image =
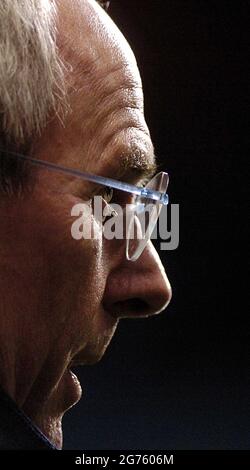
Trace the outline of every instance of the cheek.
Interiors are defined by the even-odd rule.
[[[105,286],[105,276],[103,271],[102,252],[102,233],[101,228],[92,218],[91,223],[96,235],[95,239],[74,239],[71,232],[72,224],[76,218],[71,216],[71,210],[74,202],[74,198],[67,200],[67,204],[51,208],[49,217],[44,221],[46,237],[47,251],[47,257],[50,268],[49,276],[51,280],[51,295],[53,304],[60,305],[65,312],[62,318],[74,320],[76,326],[81,324],[84,315],[86,325],[93,320],[93,309],[96,313],[97,308],[101,301]],[[86,218],[86,225],[90,223],[90,220]]]
[[[100,261],[102,254],[102,230],[88,212],[84,213],[78,211],[78,215],[71,209],[75,207],[79,201],[72,196],[61,195],[61,201],[58,197],[55,199],[51,198],[43,203],[42,207],[39,207],[40,217],[38,224],[40,228],[41,241],[46,244],[48,253],[51,255],[53,260],[56,258],[57,262],[69,264],[75,263],[73,267],[76,269],[87,264],[91,267]],[[72,228],[77,224],[79,236],[83,232],[82,236],[75,237]],[[85,236],[85,234],[90,231],[90,236]],[[91,236],[94,231],[95,237]]]
[[[95,229],[96,238],[87,240],[83,239],[76,240],[72,237],[71,230],[72,224],[76,218],[71,216],[72,207],[78,202],[75,197],[71,196],[54,197],[50,194],[43,192],[42,196],[34,200],[27,218],[31,221],[27,235],[26,244],[32,246],[32,256],[33,272],[38,266],[38,257],[42,258],[40,273],[39,273],[42,303],[41,307],[44,318],[46,312],[46,324],[51,337],[60,342],[62,349],[74,347],[79,347],[85,342],[89,344],[104,333],[109,336],[110,325],[106,325],[101,305],[105,287],[106,277],[103,259],[103,244],[101,227],[92,219],[91,223]],[[86,220],[87,225],[90,220]]]

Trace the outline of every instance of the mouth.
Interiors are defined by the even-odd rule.
[[[81,366],[87,365],[86,364],[86,360],[82,359],[84,358],[80,356],[82,355],[83,357],[83,351],[78,352],[80,353],[75,354],[69,363],[67,367],[68,370],[73,371],[77,368]]]
[[[71,406],[81,399],[82,391],[81,386],[76,374],[75,373],[78,368],[82,366],[91,365],[95,364],[101,360],[112,338],[118,323],[118,319],[113,317],[107,312],[104,313],[106,314],[101,317],[103,322],[99,327],[94,341],[82,345],[80,350],[76,351],[74,356],[73,356],[68,364],[64,374],[64,379],[67,390],[71,394],[72,404]]]
[[[96,322],[95,327],[87,339],[85,338],[79,345],[79,349],[76,349],[71,356],[68,368],[73,369],[83,366],[87,366],[96,364],[101,360],[113,337],[119,322],[118,319],[110,315],[107,311],[103,310],[102,314],[99,316],[98,323]]]

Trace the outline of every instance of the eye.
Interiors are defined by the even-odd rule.
[[[103,191],[101,193],[102,198],[109,204],[111,201],[113,197],[113,188],[107,187],[105,187]]]

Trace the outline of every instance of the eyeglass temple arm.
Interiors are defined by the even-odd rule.
[[[168,194],[157,191],[152,190],[144,187],[140,187],[113,179],[100,176],[89,173],[83,172],[79,170],[69,168],[49,162],[33,158],[14,152],[9,151],[8,154],[9,154],[28,161],[32,164],[42,167],[46,168],[49,170],[59,172],[73,176],[78,177],[84,180],[99,184],[104,186],[108,186],[112,188],[135,194],[142,197],[146,197],[150,199],[160,201],[163,205],[167,205],[169,201]]]

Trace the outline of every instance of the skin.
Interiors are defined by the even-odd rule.
[[[61,419],[66,410],[80,399],[81,389],[78,383],[73,387],[68,369],[72,361],[83,364],[92,364],[100,360],[114,333],[120,318],[153,315],[166,307],[171,297],[171,288],[158,255],[150,242],[137,262],[126,261],[124,242],[102,240],[101,226],[92,218],[91,223],[97,227],[98,239],[76,241],[71,236],[71,206],[93,196],[93,188],[89,183],[41,169],[32,170],[32,189],[18,198],[2,197],[0,204],[1,227],[0,268],[0,382],[3,387],[39,428],[60,449],[62,445]],[[139,184],[144,170],[154,164],[153,147],[143,113],[143,97],[140,77],[134,56],[126,41],[107,14],[92,0],[58,0],[58,45],[62,58],[73,67],[67,74],[69,104],[71,108],[63,126],[59,118],[52,120],[33,147],[33,156],[66,166]]]

